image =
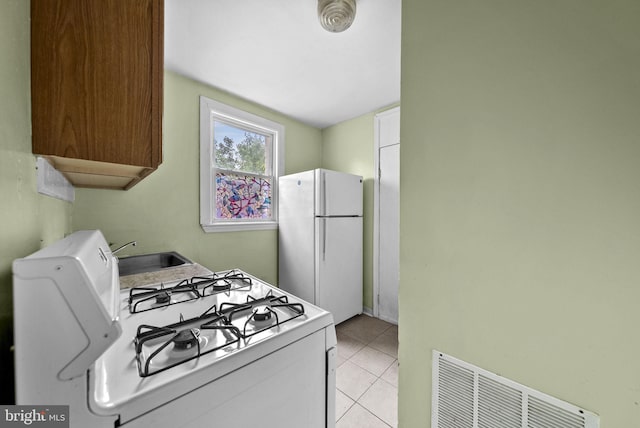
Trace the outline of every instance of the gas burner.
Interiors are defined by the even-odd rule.
[[[231,288],[231,283],[225,280],[222,282],[218,282],[216,281],[209,285],[209,287],[211,287],[214,292],[218,292],[230,290]]]
[[[180,331],[174,336],[172,340],[174,344],[174,348],[177,350],[185,350],[193,348],[194,346],[198,346],[200,334],[200,330],[196,328],[192,328],[190,329],[185,329]]]
[[[171,299],[171,295],[170,292],[164,290],[162,291],[161,291],[155,296],[157,305],[158,304],[164,304],[169,303]]]
[[[229,295],[231,291],[239,290],[250,291],[252,287],[253,283],[251,278],[245,274],[236,270],[232,270],[221,274],[215,273],[210,277],[194,277],[191,279],[191,283],[198,288],[203,296],[215,294],[222,292]]]
[[[251,319],[257,323],[268,322],[272,317],[273,311],[269,305],[260,305],[255,307],[254,306],[253,314]]]

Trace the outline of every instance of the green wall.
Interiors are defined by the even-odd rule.
[[[2,0],[0,4],[0,99],[0,198],[2,202],[0,209],[0,285],[0,371],[0,404],[13,403],[13,354],[10,349],[13,343],[12,324],[13,317],[11,264],[14,259],[26,256],[59,239],[71,230],[71,204],[37,194],[35,158],[31,153],[30,72],[29,2],[22,0]]]
[[[401,124],[401,240],[399,425],[404,428],[429,426],[431,395],[431,352],[434,348],[599,414],[603,428],[626,428],[640,425],[640,56],[640,3],[636,1],[556,0],[523,1],[503,0],[404,0],[403,4]]]
[[[214,270],[236,267],[244,269],[270,282],[277,283],[277,230],[261,231],[203,233],[199,223],[199,97],[203,95],[283,124],[286,128],[285,161],[285,173],[320,167],[322,144],[321,131],[259,106],[167,70],[164,81],[163,162],[160,168],[127,192],[89,189],[76,189],[73,229],[101,229],[108,241],[119,244],[137,239],[138,247],[130,247],[127,254],[146,253],[164,250],[175,250]]]

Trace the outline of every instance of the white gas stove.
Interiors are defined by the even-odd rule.
[[[69,404],[71,427],[192,427],[219,426],[240,427],[258,425],[268,427],[333,427],[335,415],[335,332],[331,314],[274,287],[240,270],[218,272],[207,277],[186,278],[177,282],[120,290],[116,259],[99,231],[80,231],[28,257],[14,261],[14,307],[17,404],[48,405]]]

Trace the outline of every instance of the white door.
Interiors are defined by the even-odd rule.
[[[395,108],[379,114],[375,117],[375,160],[379,175],[375,183],[374,204],[374,316],[393,323],[398,323],[399,260],[399,216],[400,188],[400,108]]]
[[[316,289],[315,304],[320,307],[332,313],[336,324],[361,313],[363,305],[363,273],[362,260],[363,238],[363,217],[343,217],[323,218],[317,217],[316,222]]]
[[[379,228],[379,244],[380,248],[379,257],[379,286],[378,317],[397,324],[398,320],[399,259],[399,217],[400,213],[399,206],[399,193],[400,143],[380,148],[380,171],[379,196],[380,200],[379,217],[380,221]]]

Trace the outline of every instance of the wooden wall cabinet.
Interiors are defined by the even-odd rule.
[[[164,0],[31,0],[31,54],[32,144],[33,153],[44,156],[77,187],[128,189],[157,168],[162,161],[162,109]]]

